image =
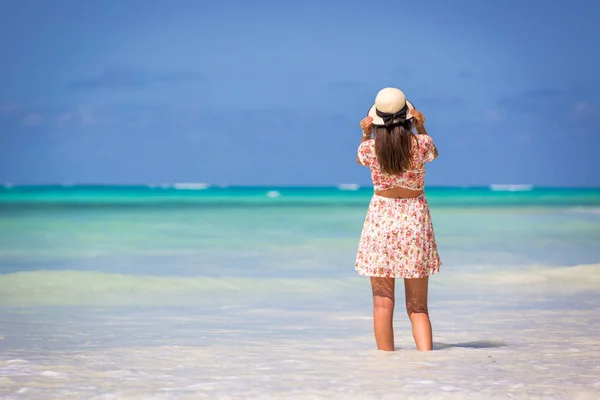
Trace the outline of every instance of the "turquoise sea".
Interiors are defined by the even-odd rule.
[[[376,352],[372,332],[370,287],[367,279],[354,274],[354,257],[372,188],[350,184],[330,187],[223,187],[199,184],[139,186],[0,186],[0,398],[13,399],[380,399],[599,399],[600,391],[600,189],[546,188],[518,185],[497,185],[490,187],[431,187],[426,189],[443,266],[440,273],[431,278],[430,305],[436,351],[425,353],[416,352],[402,302],[402,282],[397,282],[398,306],[395,321],[397,353]]]

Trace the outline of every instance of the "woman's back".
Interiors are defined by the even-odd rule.
[[[389,189],[399,187],[415,190],[423,190],[424,186],[425,172],[425,163],[430,162],[435,158],[435,146],[432,138],[427,135],[415,135],[412,142],[411,157],[412,168],[399,174],[390,174],[386,173],[382,170],[377,158],[375,147],[375,139],[368,140],[361,143],[358,149],[358,159],[361,164],[370,168],[373,185],[375,191]]]

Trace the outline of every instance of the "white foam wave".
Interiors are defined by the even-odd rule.
[[[318,293],[342,291],[348,284],[361,283],[361,279],[353,276],[349,280],[307,279],[269,279],[222,277],[185,277],[137,276],[85,271],[61,270],[63,271],[32,271],[0,274],[0,306],[48,306],[71,305],[93,306],[100,305],[156,305],[209,304],[218,303],[225,306],[230,299],[234,303],[240,299],[249,296],[253,298],[289,295],[300,297],[307,296],[311,297]]]
[[[146,187],[154,189],[155,188],[165,189],[173,187],[171,184],[160,184],[152,183],[147,185],[146,186]]]
[[[185,182],[181,183],[174,183],[173,186],[174,188],[184,190],[204,190],[210,187],[210,184],[206,183],[198,183],[190,182],[188,183]]]
[[[64,271],[32,271],[11,273],[0,275],[0,306],[71,305],[143,305],[218,304],[226,305],[229,300],[233,304],[250,296],[254,299],[271,299],[278,296],[291,296],[298,299],[319,297],[324,293],[341,295],[351,293],[364,285],[364,278],[349,274],[348,279],[330,278],[274,278],[270,279],[227,277],[189,277],[124,275],[87,271]],[[596,290],[600,287],[600,263],[565,267],[551,267],[537,266],[493,272],[458,273],[449,269],[443,274],[435,275],[432,284],[444,286],[444,292],[460,291],[466,293],[470,290],[503,291],[507,288],[534,292],[559,293],[575,293]]]
[[[594,207],[590,206],[588,207],[573,207],[569,209],[572,212],[578,213],[595,214],[600,214],[600,207]]]
[[[490,184],[490,189],[494,191],[529,191],[533,190],[534,186],[530,184],[492,184],[491,186]]]
[[[336,186],[338,189],[348,191],[355,191],[359,189],[361,185],[357,184],[340,184]]]
[[[67,374],[55,371],[50,370],[47,370],[43,371],[39,374],[45,377],[57,379],[62,379],[67,378]]]
[[[277,191],[268,191],[266,195],[268,197],[274,198],[282,196],[281,195],[281,193]]]
[[[449,282],[458,285],[475,285],[487,287],[508,287],[517,289],[522,288],[534,291],[556,291],[573,293],[583,291],[595,290],[600,287],[600,264],[585,264],[581,265],[558,267],[551,267],[536,265],[526,268],[499,270],[495,272],[477,273],[460,273],[447,277]]]

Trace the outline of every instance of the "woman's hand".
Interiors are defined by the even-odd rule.
[[[413,125],[418,129],[423,127],[425,123],[425,116],[419,111],[415,109],[414,108],[411,112],[411,113],[413,117]]]
[[[368,116],[361,120],[360,125],[363,132],[363,137],[370,137],[373,131],[373,127],[372,122],[373,121],[372,117]]]

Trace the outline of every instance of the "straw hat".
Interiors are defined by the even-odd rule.
[[[407,100],[403,92],[399,89],[388,87],[379,91],[375,99],[375,103],[368,112],[368,115],[373,119],[372,124],[378,126],[389,126],[400,125],[413,117],[411,112],[414,108],[413,104]]]

